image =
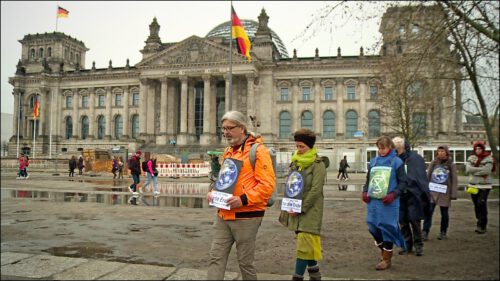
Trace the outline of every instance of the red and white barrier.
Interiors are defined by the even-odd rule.
[[[188,163],[184,164],[176,163],[157,163],[158,177],[206,177],[209,175],[211,168],[209,162],[202,163]]]

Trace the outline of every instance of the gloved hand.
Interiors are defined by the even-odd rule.
[[[362,200],[366,203],[368,204],[370,202],[370,198],[367,193],[368,192],[363,192],[362,195]]]
[[[386,205],[391,204],[394,200],[395,199],[394,192],[391,192],[387,194],[382,200],[382,202]]]

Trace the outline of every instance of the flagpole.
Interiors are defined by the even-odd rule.
[[[58,17],[59,19],[58,12],[58,6],[59,8],[58,3],[56,3],[56,26],[55,30],[57,33],[58,25]]]
[[[49,147],[49,158],[52,159],[52,130],[53,118],[53,114],[54,96],[54,91],[51,91],[51,100],[50,117],[50,123]]]
[[[233,8],[232,4],[232,0],[230,2],[231,9],[230,10],[230,35],[229,54],[229,87],[228,106],[228,110],[231,111],[232,109],[232,35],[233,37],[232,30],[232,17],[233,11],[232,13]]]
[[[36,141],[36,129],[37,117],[39,110],[37,107],[37,112],[34,112],[34,118],[33,135],[33,151],[32,158],[35,159]],[[35,107],[37,103],[38,105],[38,95],[35,95]]]

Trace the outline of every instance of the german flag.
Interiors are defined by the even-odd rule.
[[[33,112],[34,119],[37,120],[37,119],[39,115],[39,106],[38,97],[35,97],[35,102]]]
[[[57,13],[57,17],[60,18],[62,17],[67,18],[69,14],[69,11],[59,6],[58,5]]]
[[[231,21],[232,29],[232,39],[236,39],[237,45],[238,45],[238,49],[240,54],[245,55],[248,61],[251,61],[251,57],[249,52],[251,47],[251,44],[249,39],[244,29],[242,24],[235,11],[233,7],[231,5],[232,13]]]

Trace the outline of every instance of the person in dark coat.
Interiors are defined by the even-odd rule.
[[[74,170],[76,169],[77,165],[76,157],[73,155],[69,161],[69,177],[74,177]]]
[[[406,188],[401,192],[400,199],[399,221],[402,233],[405,239],[408,248],[399,252],[399,254],[409,254],[413,252],[413,246],[415,249],[415,255],[419,256],[423,255],[423,240],[421,226],[421,222],[430,212],[430,201],[429,182],[427,177],[425,161],[419,154],[411,150],[410,144],[404,139],[396,136],[393,140],[398,156],[404,163],[406,171]]]

